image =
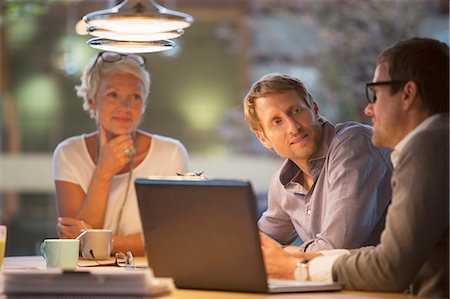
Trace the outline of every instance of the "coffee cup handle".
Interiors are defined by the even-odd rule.
[[[45,242],[42,242],[40,246],[40,251],[42,256],[46,259],[45,246]]]

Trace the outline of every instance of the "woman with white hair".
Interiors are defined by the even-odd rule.
[[[145,67],[145,61],[142,56],[109,52],[101,52],[86,67],[81,78],[81,85],[76,87],[78,96],[83,99],[83,107],[96,122],[97,131],[69,138],[60,143],[54,151],[53,162],[53,174],[55,183],[58,218],[57,231],[60,238],[75,238],[85,228],[104,228],[113,230],[113,253],[121,251],[132,251],[134,255],[144,255],[141,223],[133,181],[135,177],[175,175],[179,172],[186,172],[188,159],[186,150],[180,142],[174,139],[148,133],[138,129],[145,107],[150,88],[150,76]]]

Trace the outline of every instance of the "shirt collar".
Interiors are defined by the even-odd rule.
[[[406,135],[394,148],[394,149],[391,154],[391,161],[395,169],[400,155],[402,151],[409,141],[415,136],[419,133],[429,128],[432,122],[439,117],[439,114],[435,114],[430,116],[423,121],[415,128]]]
[[[324,159],[325,159],[331,142],[336,134],[334,125],[328,121],[324,121],[322,127],[322,134],[321,141],[319,145],[318,150],[314,153],[312,155],[309,161],[310,163],[315,160]]]

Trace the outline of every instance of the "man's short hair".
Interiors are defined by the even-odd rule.
[[[431,114],[443,112],[449,112],[449,48],[446,44],[436,40],[427,38],[414,38],[402,41],[396,43],[382,52],[378,58],[378,65],[387,61],[389,68],[389,73],[391,80],[407,81],[411,80],[416,82],[419,86],[419,90],[422,97],[425,109]],[[405,85],[403,84],[391,85],[391,93],[396,93]]]
[[[272,94],[294,91],[300,98],[304,100],[307,106],[312,109],[314,104],[314,99],[300,80],[294,77],[285,74],[271,73],[266,75],[265,75],[252,85],[248,93],[244,99],[244,114],[247,122],[252,131],[259,131],[263,132],[263,129],[255,109],[255,99]]]

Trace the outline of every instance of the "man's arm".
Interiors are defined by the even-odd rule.
[[[379,149],[373,146],[371,142],[371,133],[367,128],[359,126],[352,126],[341,131],[331,143],[328,158],[322,170],[327,172],[326,177],[328,185],[327,194],[324,204],[323,219],[321,223],[320,232],[312,239],[305,241],[299,249],[303,251],[314,252],[339,248],[356,248],[369,245],[375,245],[383,228],[385,214],[391,198],[390,178],[391,174],[391,166]]]
[[[387,215],[386,226],[381,239],[381,244],[374,249],[360,250],[350,255],[339,258],[333,266],[333,275],[340,282],[345,284],[346,288],[383,291],[403,291],[413,280],[417,281],[428,275],[428,279],[434,276],[436,284],[427,288],[431,290],[444,289],[448,292],[448,267],[449,185],[448,132],[444,135],[433,136],[428,132],[421,133],[422,139],[420,143],[417,138],[405,151],[400,158],[393,177],[393,202]],[[446,270],[447,275],[443,274]]]
[[[268,194],[268,207],[261,217],[258,222],[258,226],[261,232],[284,245],[289,245],[296,239],[297,233],[288,214],[282,209],[281,204],[283,200],[285,191],[279,179],[279,171],[272,177]]]

